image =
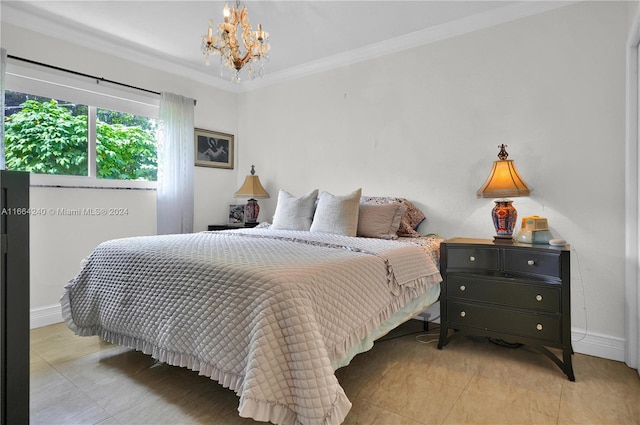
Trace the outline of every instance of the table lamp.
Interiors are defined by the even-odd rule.
[[[494,236],[494,241],[507,241],[512,240],[514,226],[517,220],[517,212],[513,205],[511,200],[505,198],[512,197],[528,196],[531,191],[520,176],[513,161],[507,159],[508,155],[505,149],[507,145],[501,144],[498,156],[499,160],[495,161],[489,176],[483,185],[477,192],[477,197],[488,198],[501,198],[494,201],[496,204],[492,210],[492,217],[496,232],[496,236]]]
[[[247,197],[249,198],[245,207],[245,222],[250,224],[257,223],[260,208],[255,198],[269,198],[270,196],[261,183],[258,175],[255,175],[255,169],[253,164],[251,167],[250,175],[247,175],[243,184],[234,195],[237,197]]]

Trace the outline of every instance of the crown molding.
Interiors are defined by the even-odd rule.
[[[187,62],[181,62],[160,52],[147,49],[142,49],[126,40],[121,38],[109,36],[98,32],[89,27],[77,24],[71,21],[52,21],[49,16],[42,14],[40,10],[33,8],[22,2],[2,2],[2,21],[37,33],[46,34],[49,38],[53,33],[57,39],[145,66],[182,77],[223,90],[231,92],[239,92],[238,85],[222,79],[211,74],[218,72],[215,67],[197,69]],[[155,88],[148,88],[157,91],[162,91]],[[211,73],[201,70],[203,69],[211,71]]]
[[[179,76],[232,93],[247,92],[295,79],[343,67],[476,31],[577,3],[584,0],[569,0],[567,1],[526,1],[407,34],[357,49],[312,61],[279,72],[269,73],[262,78],[244,81],[236,84],[195,67],[187,62],[181,62],[160,52],[140,48],[121,38],[106,36],[90,28],[67,21],[63,22],[52,21],[37,10],[21,2],[2,2],[2,21],[39,33],[52,34],[64,41]]]
[[[267,74],[264,78],[243,82],[239,91],[250,91],[287,81],[331,70],[388,55],[494,26],[527,17],[532,16],[580,2],[585,0],[568,0],[566,1],[527,1],[498,9],[464,18],[376,43],[357,49],[312,61],[283,71]]]

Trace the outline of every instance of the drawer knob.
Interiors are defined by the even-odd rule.
[[[460,317],[464,317],[466,316],[466,312],[465,311],[461,311],[460,313]]]
[[[470,262],[473,262],[477,259],[473,256],[470,256],[469,259]]]
[[[536,328],[538,331],[542,331],[543,329],[543,325],[539,323],[538,323],[536,327]]]
[[[535,295],[537,296],[535,297],[538,302],[539,300],[539,302],[543,300],[543,299],[542,295],[538,294],[539,295]]]
[[[460,286],[460,291],[464,292],[466,289],[467,288],[463,285]]]
[[[528,259],[527,264],[531,266],[535,265],[535,261],[533,260],[529,260]]]

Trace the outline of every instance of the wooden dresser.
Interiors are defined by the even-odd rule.
[[[570,306],[570,246],[557,247],[515,243],[500,243],[483,239],[454,238],[441,243],[441,269],[443,280],[440,300],[441,318],[441,329],[438,348],[442,348],[455,338],[465,335],[485,336],[509,344],[526,344],[546,355],[558,365],[571,381],[575,380],[572,365],[572,358]],[[561,359],[546,347],[560,348],[563,353]]]

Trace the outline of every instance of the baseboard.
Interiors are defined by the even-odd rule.
[[[574,352],[623,362],[625,361],[625,339],[617,337],[588,332],[583,329],[572,328],[572,344]]]
[[[619,361],[624,361],[625,357],[625,339],[595,333],[585,332],[584,330],[572,328],[572,343],[574,352]],[[32,329],[63,322],[60,305],[52,305],[45,307],[32,309],[30,315],[30,327]],[[439,323],[439,306],[432,306],[431,308],[417,316],[416,319]]]
[[[30,328],[33,329],[50,325],[63,322],[61,310],[61,306],[58,304],[34,309],[30,310]]]

